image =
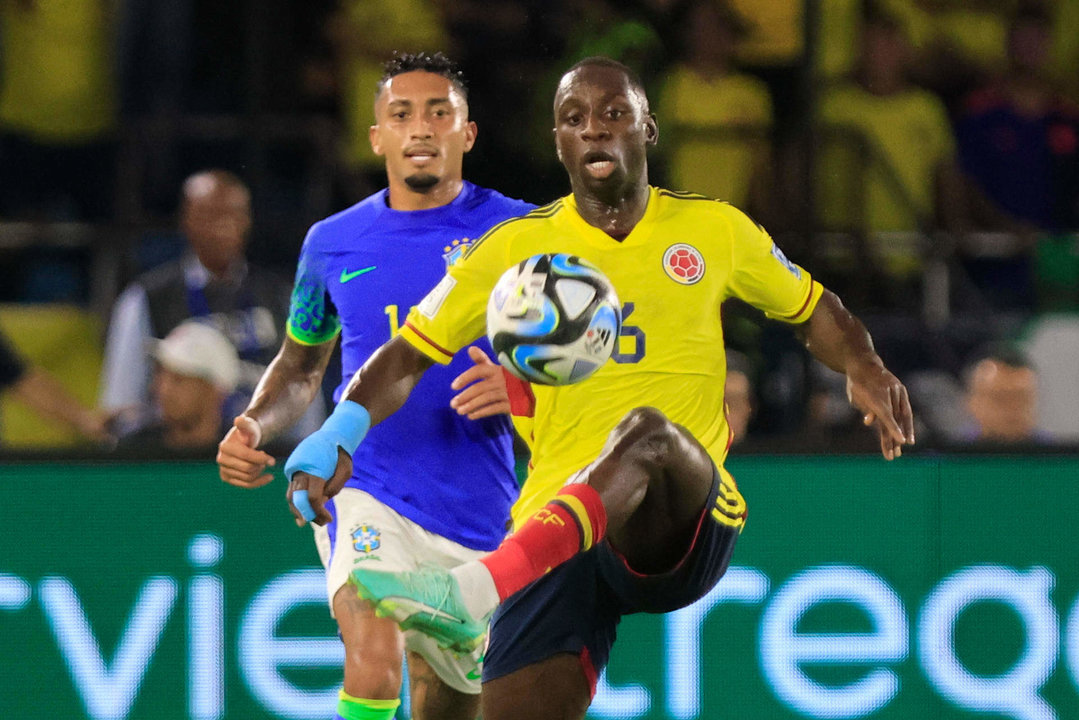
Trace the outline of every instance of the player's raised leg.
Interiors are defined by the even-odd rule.
[[[612,432],[603,451],[595,461],[571,479],[547,505],[532,516],[495,551],[477,561],[466,563],[448,572],[437,568],[410,573],[389,573],[366,569],[353,570],[352,579],[363,596],[373,600],[402,624],[467,647],[469,637],[478,637],[483,624],[499,603],[561,563],[599,542],[606,534],[633,568],[641,572],[658,572],[677,562],[686,552],[705,507],[714,476],[711,458],[691,435],[653,408],[638,408],[627,414]]]
[[[516,720],[573,720],[584,717],[592,699],[592,687],[583,672],[579,656],[568,653],[559,653],[511,673],[483,684],[483,719],[488,720],[503,720],[509,718]]]

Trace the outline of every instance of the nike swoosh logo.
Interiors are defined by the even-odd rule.
[[[375,270],[377,266],[371,266],[349,273],[346,268],[342,270],[339,280],[343,284],[359,276]]]
[[[482,664],[485,658],[485,655],[481,655],[477,661],[477,667],[466,674],[466,679],[473,680],[479,680],[482,676]]]
[[[422,614],[447,621],[459,625],[465,625],[467,621],[463,619],[409,597],[388,595],[379,600],[379,603],[383,603],[391,609],[391,614],[402,621],[413,615]]]

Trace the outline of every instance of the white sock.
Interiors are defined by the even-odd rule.
[[[475,559],[453,568],[450,573],[455,579],[460,587],[466,608],[473,617],[479,619],[485,617],[495,609],[499,603],[499,598],[492,575],[484,564]]]

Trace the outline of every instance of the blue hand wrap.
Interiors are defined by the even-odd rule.
[[[290,455],[284,467],[285,476],[290,481],[296,472],[301,471],[326,481],[332,477],[337,465],[339,447],[352,456],[370,427],[370,415],[362,405],[345,399],[336,408],[320,429],[301,441]],[[293,503],[307,521],[311,521],[315,517],[306,491],[301,490],[293,493]]]

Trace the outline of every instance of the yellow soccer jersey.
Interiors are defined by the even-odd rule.
[[[581,384],[560,387],[532,386],[536,400],[532,444],[532,468],[513,513],[518,524],[547,502],[573,473],[597,457],[610,431],[629,410],[641,406],[654,406],[695,435],[718,465],[722,465],[730,438],[722,403],[726,367],[719,305],[728,297],[738,297],[777,319],[800,323],[810,316],[823,290],[804,270],[787,260],[764,230],[733,206],[700,196],[651,188],[646,213],[630,234],[619,242],[588,223],[579,215],[572,195],[497,226],[480,239],[418,306],[412,309],[400,334],[436,362],[448,363],[453,353],[485,332],[486,307],[490,291],[506,268],[537,253],[558,252],[580,256],[602,269],[614,284],[623,307],[623,329],[614,358]]]

